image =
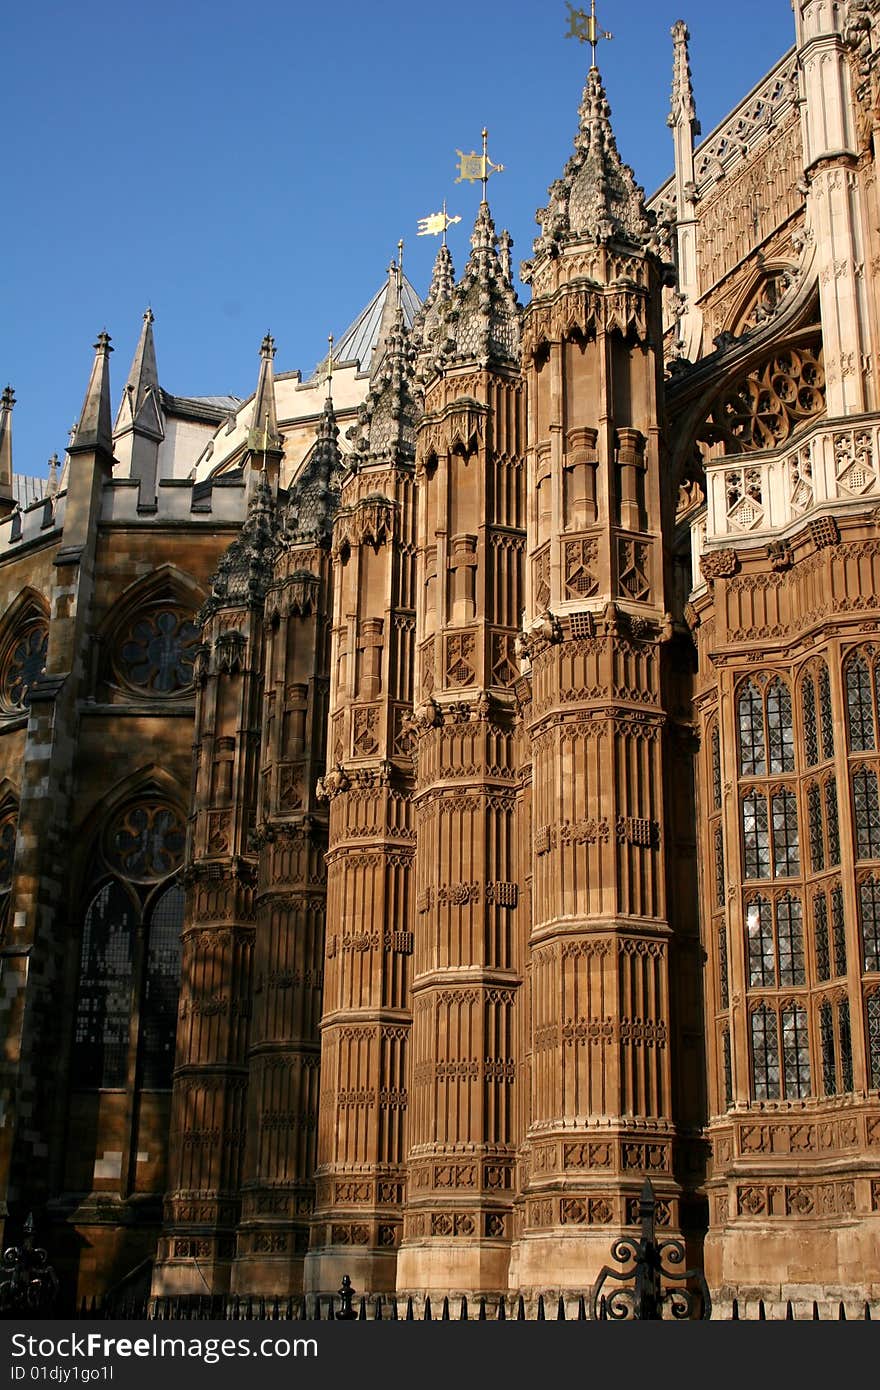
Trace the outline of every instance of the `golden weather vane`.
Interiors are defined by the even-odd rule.
[[[580,42],[591,44],[592,49],[592,67],[596,66],[596,54],[597,46],[600,40],[610,40],[614,37],[610,32],[599,29],[597,20],[595,0],[591,0],[591,8],[589,16],[584,10],[575,10],[571,3],[567,3],[569,28],[564,37],[573,37]]]
[[[446,200],[444,199],[441,212],[430,214],[418,220],[418,236],[442,234],[442,245],[446,245],[448,227],[461,221],[461,215],[451,217],[447,215],[447,209]]]
[[[495,164],[489,159],[487,150],[488,132],[485,127],[482,131],[482,154],[474,153],[466,154],[460,150],[456,150],[459,160],[459,173],[454,182],[468,181],[473,182],[479,180],[482,184],[482,201],[486,202],[487,182],[492,173],[504,171],[503,164]]]

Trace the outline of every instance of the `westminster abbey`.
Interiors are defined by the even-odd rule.
[[[647,200],[617,150],[600,70],[589,68],[569,160],[551,184],[518,300],[507,232],[497,232],[484,195],[459,273],[444,242],[424,301],[396,266],[315,374],[276,371],[274,340],[263,340],[253,396],[179,397],[162,386],[149,311],[121,396],[111,402],[108,336],[99,336],[81,415],[64,455],[39,482],[13,472],[11,388],[0,403],[0,1211],[11,1243],[28,1211],[73,1297],[125,1290],[273,1295],[335,1290],[346,1273],[360,1291],[582,1290],[593,1282],[616,1236],[635,1234],[639,1192],[650,1177],[662,1229],[684,1238],[717,1299],[880,1298],[880,0],[794,0],[794,45],[711,135],[699,140],[685,23],[671,33],[673,175]]]

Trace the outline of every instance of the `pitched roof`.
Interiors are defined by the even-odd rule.
[[[358,361],[362,370],[367,370],[378,338],[389,282],[387,277],[371,300],[333,346],[334,363]],[[402,280],[401,300],[406,326],[410,327],[422,301],[404,273]]]
[[[32,504],[41,500],[45,494],[47,483],[47,479],[22,474],[14,473],[12,478],[13,494],[17,503],[23,510]]]

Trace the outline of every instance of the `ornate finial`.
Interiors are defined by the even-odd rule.
[[[114,350],[111,345],[111,339],[105,329],[99,333],[97,340],[93,346],[95,351],[104,355],[107,355]]]
[[[8,384],[4,389],[0,398],[0,408],[11,411],[14,406],[16,400],[13,388]]]
[[[146,323],[151,324],[155,321],[154,315],[151,306],[148,305],[143,315],[143,318]]]
[[[460,214],[449,218],[447,214],[447,204],[444,198],[441,212],[430,214],[418,220],[418,236],[442,234],[442,245],[445,246],[447,242],[447,227],[462,221]]]
[[[597,48],[599,41],[613,39],[612,33],[599,29],[596,15],[595,0],[591,0],[591,10],[588,16],[584,10],[575,10],[571,4],[567,3],[569,22],[569,28],[565,36],[575,38],[580,42],[589,43],[592,49],[592,67],[596,67]]]
[[[50,496],[54,496],[57,492],[58,488],[58,470],[59,460],[56,452],[53,454],[48,461],[48,467],[49,473],[47,491]]]
[[[268,331],[261,342],[260,353],[261,358],[274,359],[276,349],[274,339]]]
[[[332,399],[333,354],[333,350],[334,338],[332,333],[328,335],[328,348],[327,371],[326,381],[327,387],[327,395],[328,399]]]
[[[459,173],[454,182],[466,181],[471,182],[480,181],[482,185],[482,202],[487,202],[487,182],[492,173],[504,171],[504,165],[493,163],[488,155],[488,130],[484,127],[482,131],[482,155],[473,151],[469,154],[465,154],[460,150],[456,150],[459,160]]]
[[[667,122],[671,127],[675,125],[680,112],[687,121],[695,121],[696,114],[688,47],[690,35],[687,25],[683,20],[677,20],[671,30],[674,46],[674,64],[670,115]]]

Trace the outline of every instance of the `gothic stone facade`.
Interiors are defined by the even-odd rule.
[[[160,388],[149,313],[113,426],[105,334],[62,468],[27,499],[11,468],[12,391],[0,405],[0,901],[3,913],[0,1174],[9,1236],[32,1207],[69,1282],[86,1295],[151,1279],[155,1292],[332,1290],[346,1272],[360,1289],[488,1291],[588,1286],[617,1235],[633,1228],[644,1176],[654,1183],[662,1226],[683,1234],[719,1296],[880,1298],[880,222],[875,157],[880,116],[880,5],[796,0],[794,46],[714,133],[699,144],[685,25],[674,27],[673,176],[647,204],[617,151],[599,71],[588,73],[572,157],[550,191],[518,303],[507,237],[481,203],[460,280],[444,245],[423,305],[397,269],[346,337],[332,385],[276,372],[267,337],[252,398],[180,399]]]

